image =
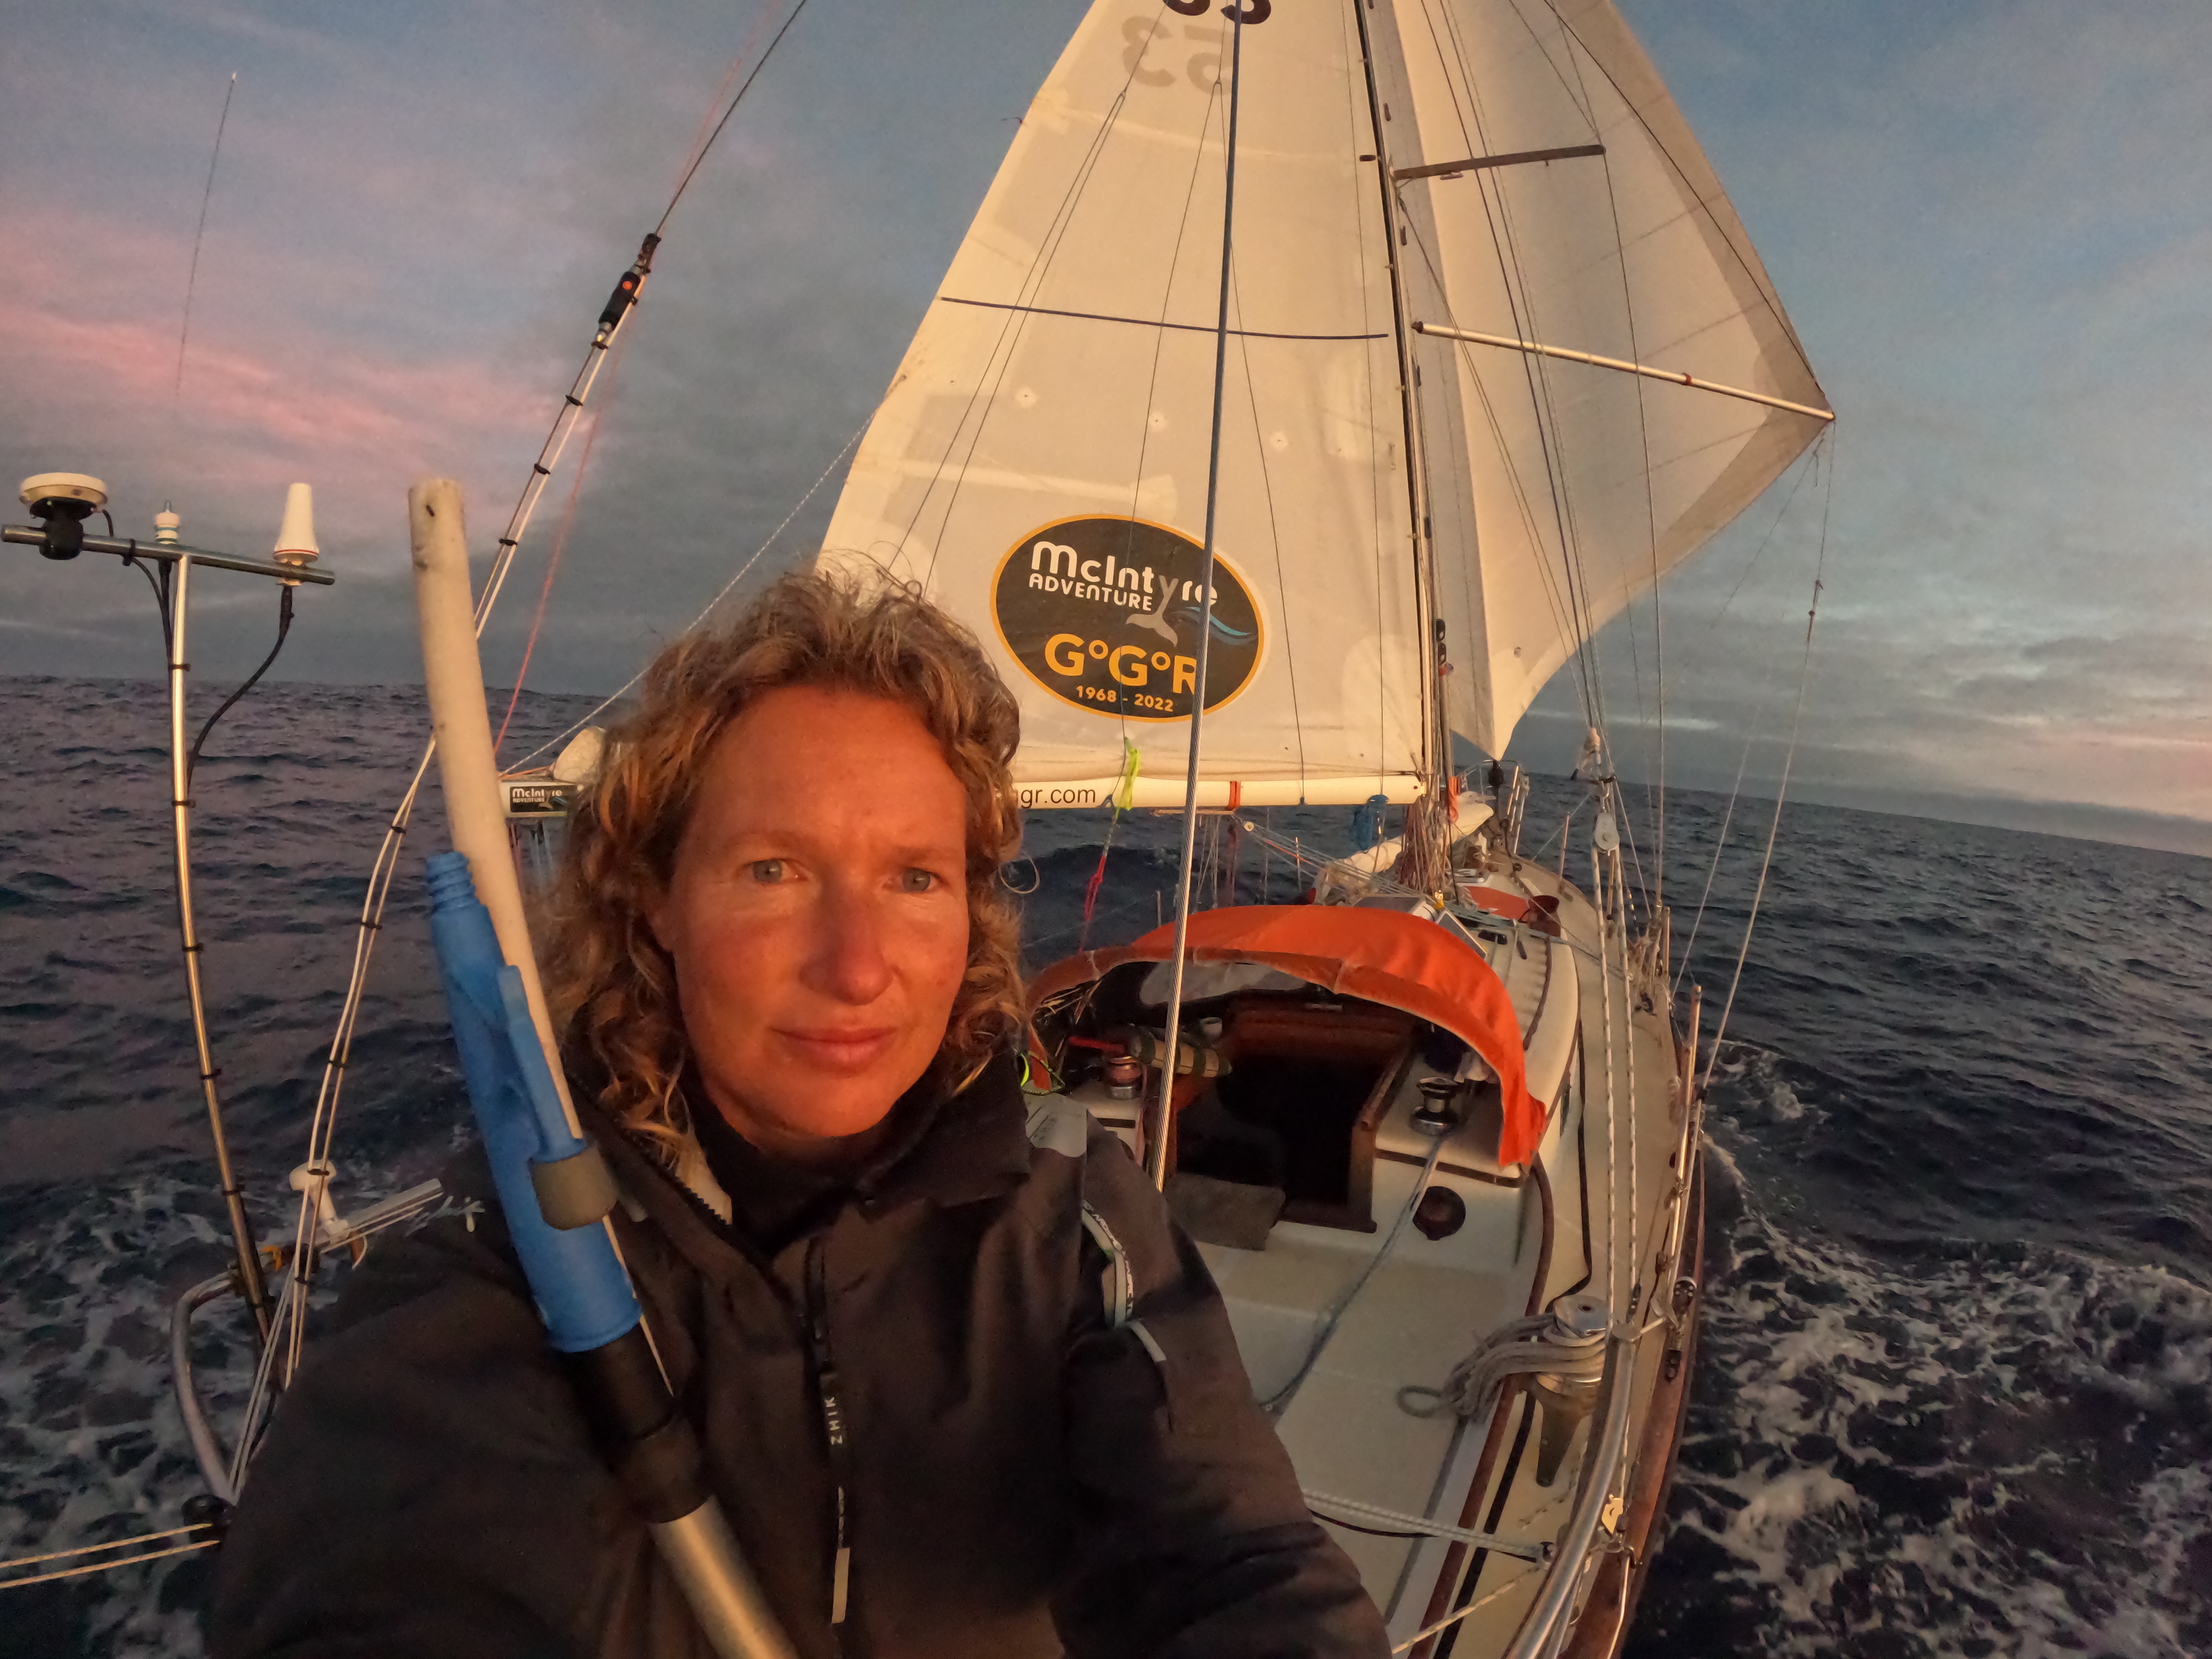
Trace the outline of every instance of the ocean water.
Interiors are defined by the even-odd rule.
[[[1754,1656],[2205,1655],[2212,1642],[2212,862],[1811,805],[1784,813],[1772,875],[1715,1077],[1704,1343],[1668,1522],[1626,1650],[1638,1659]],[[118,682],[0,678],[7,810],[0,814],[0,1557],[173,1527],[198,1482],[167,1390],[167,1306],[226,1261],[173,928],[161,689]],[[264,1231],[276,1228],[341,994],[368,859],[421,741],[417,690],[279,686],[256,692],[221,727],[199,773],[197,883],[217,1054],[236,1152]],[[434,1173],[466,1117],[431,966],[419,868],[441,833],[432,792],[388,909],[342,1115],[337,1199],[347,1210]],[[191,1556],[0,1595],[0,1655],[194,1655],[206,1561]],[[1107,820],[1039,816],[1010,884],[1028,888],[1026,933],[1037,963],[1074,946]],[[1172,824],[1147,816],[1117,826],[1089,937],[1109,943],[1151,925],[1172,893]],[[1687,970],[1706,992],[1708,1033],[1734,968],[1769,807],[1739,807]],[[1641,822],[1638,861],[1664,884],[1685,942],[1726,803],[1676,793],[1663,857]],[[234,1391],[248,1359],[241,1332],[217,1325],[197,1346],[203,1372]],[[525,696],[510,756],[582,713],[576,700]],[[1276,833],[1340,850],[1348,812],[1276,813]],[[1248,844],[1237,861],[1245,896],[1291,891],[1288,872]],[[1577,795],[1568,784],[1539,783],[1525,845],[1540,843]]]

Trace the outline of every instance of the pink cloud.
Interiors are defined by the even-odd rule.
[[[251,331],[196,325],[177,398],[177,313],[168,272],[183,269],[188,252],[156,235],[100,221],[62,222],[46,247],[26,256],[0,302],[0,337],[9,342],[0,387],[12,405],[61,411],[49,440],[71,452],[31,462],[109,473],[119,508],[152,510],[145,494],[185,477],[207,495],[186,507],[203,532],[239,518],[258,527],[283,483],[299,477],[316,482],[325,525],[392,542],[406,483],[428,471],[520,476],[558,404],[560,368],[460,351],[419,361],[364,346],[355,326],[343,333],[301,315],[297,304],[258,307]]]

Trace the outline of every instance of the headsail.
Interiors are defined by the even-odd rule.
[[[1407,207],[1408,320],[1647,365],[1824,410],[1826,404],[1760,261],[1696,139],[1611,0],[1401,0],[1376,10],[1376,67],[1391,113],[1382,132]],[[1588,638],[1749,503],[1822,429],[1820,418],[1723,394],[1491,344],[1417,334],[1415,354],[1442,614],[1457,672],[1447,683],[1453,728],[1495,755],[1537,691]],[[1602,155],[1444,172],[1438,164],[1595,144]]]
[[[914,580],[977,630],[1023,699],[1024,736],[1016,775],[1026,785],[1082,783],[1097,800],[1121,768],[1125,738],[1139,750],[1144,799],[1182,799],[1185,724],[1194,691],[1195,589],[1206,489],[1223,185],[1228,20],[1218,7],[1176,0],[1097,0],[1036,97],[860,448],[826,538],[825,563],[866,558]],[[1428,757],[1395,317],[1358,27],[1349,7],[1248,0],[1218,553],[1203,775],[1254,800],[1409,799]]]

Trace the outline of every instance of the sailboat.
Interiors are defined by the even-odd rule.
[[[1039,91],[857,452],[821,560],[915,583],[984,640],[1023,704],[1017,783],[1030,811],[1180,811],[1186,819],[1177,921],[1042,969],[1033,982],[1037,1118],[1072,1103],[1115,1130],[1155,1175],[1221,1287],[1252,1383],[1293,1458],[1310,1504],[1355,1560],[1400,1649],[1432,1654],[1612,1654],[1625,1632],[1663,1504],[1694,1354],[1702,1211],[1697,996],[1677,1006],[1664,894],[1640,892],[1607,743],[1595,635],[1764,490],[1832,416],[1735,210],[1648,59],[1608,0],[1098,1]],[[1521,852],[1522,786],[1462,787],[1453,742],[1501,759],[1530,700],[1565,669],[1589,713],[1589,840],[1547,868]],[[1201,814],[1298,866],[1304,902],[1190,906]],[[1315,859],[1261,819],[1289,806],[1402,813],[1402,832],[1348,860]]]
[[[1033,981],[1033,1123],[1085,1111],[1119,1134],[1156,1178],[1220,1285],[1249,1376],[1317,1515],[1355,1560],[1401,1652],[1604,1656],[1618,1649],[1655,1540],[1694,1359],[1702,1220],[1699,1001],[1676,997],[1664,892],[1642,890],[1633,828],[1613,777],[1598,635],[1765,489],[1832,418],[1775,290],[1697,141],[1608,0],[1096,0],[1037,95],[855,454],[821,558],[914,583],[975,629],[1023,703],[1017,783],[1030,810],[1182,813],[1183,851],[1174,922],[1041,969]],[[438,1202],[434,1185],[342,1218],[331,1200],[331,1133],[373,942],[427,754],[376,859],[343,1021],[331,1048],[289,1246],[257,1246],[234,1204],[239,1271],[190,1291],[176,1315],[179,1402],[211,1493],[235,1495],[274,1395],[298,1363],[316,1266]],[[1522,848],[1526,784],[1498,766],[1532,698],[1564,672],[1588,714],[1586,839],[1543,863]],[[189,1374],[194,1312],[242,1293],[266,1337],[246,1423],[224,1447]],[[652,259],[656,234],[617,289],[474,605],[479,627]],[[1297,902],[1240,903],[1233,866],[1200,907],[1200,823],[1265,846],[1297,872]],[[589,784],[588,737],[545,773],[507,781],[508,824],[532,836]],[[185,769],[181,582],[195,562],[310,583],[282,536],[275,564],[173,549],[179,589],[170,656],[175,764]],[[141,544],[81,536],[88,504],[50,479],[25,498],[48,522],[8,538],[147,558]],[[1320,858],[1271,814],[1348,811],[1357,855]],[[175,789],[183,941],[192,961],[186,791]],[[222,1127],[201,1020],[202,1074],[219,1149]],[[1455,761],[1491,756],[1486,794]]]

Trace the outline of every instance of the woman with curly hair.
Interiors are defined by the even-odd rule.
[[[969,635],[906,589],[806,574],[781,580],[726,629],[680,640],[657,660],[571,824],[542,956],[578,1106],[618,1177],[617,1236],[674,1393],[697,1431],[732,1530],[803,1656],[1381,1656],[1386,1638],[1352,1565],[1307,1515],[1289,1461],[1252,1399],[1221,1302],[1198,1255],[1120,1142],[1057,1097],[1024,1098],[1015,920],[997,878],[1020,837],[1009,769],[1019,732],[1016,706]],[[693,1656],[707,1650],[548,1348],[477,1153],[447,1177],[483,1213],[377,1246],[283,1404],[222,1553],[207,1627],[215,1655]]]

